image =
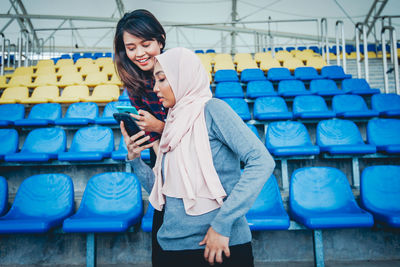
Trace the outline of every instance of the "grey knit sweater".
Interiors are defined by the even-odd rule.
[[[199,216],[186,215],[182,199],[166,197],[164,220],[162,225],[158,232],[157,236],[159,243],[164,250],[204,249],[198,244],[204,237],[210,226],[217,232],[229,238],[229,246],[251,242],[251,233],[246,220],[245,215],[252,205],[265,183],[272,173],[275,166],[274,161],[264,145],[225,102],[214,98],[205,103],[205,116],[209,137],[214,166],[227,195],[221,208],[215,210]],[[150,193],[154,183],[155,177],[153,172],[141,159],[137,158],[129,162],[145,190]],[[244,170],[241,174],[240,161],[244,162]]]

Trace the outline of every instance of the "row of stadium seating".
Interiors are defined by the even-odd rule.
[[[264,143],[273,156],[281,157],[318,155],[323,152],[331,155],[370,155],[378,152],[388,155],[400,155],[400,119],[372,119],[367,122],[367,143],[365,143],[357,126],[353,121],[340,119],[319,120],[316,129],[316,145],[313,144],[306,127],[301,122],[293,121],[279,121],[270,123],[266,131]],[[18,132],[14,129],[0,129],[0,158],[8,162],[47,162],[51,160],[66,161],[99,161],[110,157],[115,160],[125,159],[127,151],[122,137],[116,151],[115,151],[113,131],[109,127],[101,126],[80,127],[75,133],[67,152],[67,138],[64,129],[58,127],[34,129],[28,133],[25,141],[20,151],[18,150],[19,144]],[[253,132],[260,138],[254,125],[249,125]]]
[[[362,174],[360,196],[362,209],[356,202],[345,174],[333,167],[308,167],[295,170],[292,175],[289,198],[289,216],[284,208],[275,177],[271,176],[247,215],[249,225],[252,230],[280,230],[289,229],[290,219],[302,224],[309,229],[318,229],[364,227],[373,227],[374,221],[390,227],[400,228],[398,203],[400,194],[400,166],[372,166],[364,169]],[[29,177],[23,181],[19,188],[12,206],[8,213],[0,218],[0,234],[21,233],[44,233],[53,228],[62,226],[63,232],[83,232],[90,233],[127,231],[129,227],[142,221],[142,230],[151,231],[151,225],[153,208],[149,206],[146,214],[142,219],[143,209],[140,183],[134,174],[115,172],[96,174],[88,182],[78,211],[74,215],[74,186],[71,178],[64,174],[40,174]],[[0,214],[4,214],[7,210],[7,181],[1,176],[0,181]]]

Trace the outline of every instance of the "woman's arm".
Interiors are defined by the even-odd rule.
[[[138,126],[143,130],[147,132],[155,132],[161,134],[162,134],[164,127],[165,123],[163,121],[159,120],[155,117],[149,112],[144,110],[140,110],[138,111],[139,115],[132,114],[132,115],[137,121]]]
[[[232,226],[235,221],[246,214],[253,204],[265,183],[272,173],[275,167],[275,162],[264,145],[251,131],[243,122],[235,112],[224,102],[213,98],[207,105],[208,114],[212,117],[212,127],[213,133],[217,138],[234,152],[244,164],[244,170],[238,182],[234,187],[225,201],[214,219],[211,223],[211,227],[217,232],[222,235],[228,237],[230,236]]]

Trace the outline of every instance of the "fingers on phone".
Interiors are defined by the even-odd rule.
[[[150,136],[145,136],[147,137],[144,137],[140,139],[135,142],[137,144],[135,145],[141,146],[142,144],[150,139]]]
[[[120,127],[122,135],[124,136],[128,136],[128,132],[127,134],[123,121],[120,122]]]

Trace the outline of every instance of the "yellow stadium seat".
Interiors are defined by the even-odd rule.
[[[57,85],[63,87],[73,85],[78,85],[83,83],[82,75],[78,73],[68,73],[63,75],[62,75]]]
[[[283,67],[287,68],[292,72],[294,72],[295,69],[299,67],[304,67],[304,65],[302,61],[296,58],[292,58],[290,59],[286,59],[283,63]]]
[[[103,85],[98,85],[94,88],[91,96],[81,98],[81,101],[86,102],[101,102],[99,103],[106,102],[110,102],[116,100],[118,100],[118,98],[120,94],[120,89],[117,85],[113,84],[101,84]]]
[[[55,74],[59,75],[62,75],[70,73],[77,73],[77,67],[74,65],[64,65],[59,68],[57,73]]]
[[[208,77],[211,85],[212,81],[212,77],[211,72],[208,72]]]
[[[327,66],[327,64],[323,59],[322,57],[310,57],[306,62],[306,66],[309,67],[313,67],[319,71],[323,68],[321,67]]]
[[[55,74],[49,75],[41,75],[37,76],[32,84],[33,87],[49,85],[57,85],[57,77]]]
[[[0,76],[0,88],[6,88],[8,86],[7,83],[7,77],[5,76]]]
[[[330,52],[329,55],[330,60],[336,60],[337,58],[337,56],[333,53]]]
[[[91,87],[101,84],[106,84],[108,81],[108,75],[105,73],[99,72],[95,73],[94,72],[87,74],[87,75],[85,79],[82,84],[84,84]]]
[[[111,75],[115,73],[116,71],[114,64],[107,64],[103,66],[102,65],[101,72],[103,73],[107,73],[105,74]]]
[[[217,72],[219,70],[226,69],[235,70],[235,67],[232,61],[232,60],[230,61],[217,61],[214,66],[214,72]]]
[[[33,68],[31,67],[20,67],[16,68],[12,75],[13,76],[22,76],[26,75],[30,76],[33,75]]]
[[[213,59],[213,62],[216,63],[223,61],[229,61],[233,63],[232,60],[232,56],[229,54],[223,53],[219,53],[221,54],[216,54]]]
[[[21,100],[21,103],[25,104],[29,103],[31,104],[46,103],[51,101],[55,98],[59,97],[59,89],[57,86],[51,85],[53,86],[39,86],[35,88],[31,96],[31,97]]]
[[[275,59],[281,62],[285,61],[285,60],[293,58],[293,55],[288,52],[289,51],[283,50],[281,50],[275,53]]]
[[[382,58],[382,51],[378,51],[376,58],[377,57],[378,58]],[[390,51],[386,51],[386,58],[390,58]]]
[[[268,71],[271,68],[277,68],[282,67],[278,60],[277,60],[273,58],[272,59],[264,60],[263,59],[260,63],[260,69],[264,71]]]
[[[238,64],[237,65],[237,72],[241,72],[245,69],[254,68],[258,68],[258,67],[257,63],[253,60],[240,60]]]
[[[234,55],[234,57],[233,61],[236,65],[237,64],[241,61],[252,61],[253,59],[251,55],[252,54],[246,53],[238,53]]]
[[[51,100],[51,102],[62,103],[71,103],[80,102],[80,99],[85,98],[89,96],[89,88],[85,85],[74,85],[70,86],[66,86],[62,92],[60,97],[56,97]]]
[[[94,64],[86,64],[81,67],[79,72],[83,75],[91,73],[99,73],[100,71],[100,69],[98,65]]]
[[[213,61],[213,57],[209,54],[205,54],[197,53],[196,55],[203,61],[207,62],[211,64]]]
[[[372,51],[368,51],[368,58],[377,58],[377,54],[376,53]]]
[[[88,64],[94,64],[93,59],[91,58],[80,58],[75,62],[75,66],[77,67],[81,67]]]
[[[73,59],[59,59],[56,64],[56,67],[59,67],[69,65],[74,65],[74,63]]]
[[[320,55],[311,50],[305,50],[303,51],[299,51],[296,53],[295,54],[295,58],[296,58],[302,61],[305,61],[312,57],[316,57],[320,56]]]
[[[94,63],[99,66],[104,66],[109,64],[113,64],[113,62],[112,58],[108,57],[100,57],[102,58],[97,58]]]
[[[114,84],[118,86],[122,86],[122,82],[119,77],[118,74],[115,73],[111,75],[111,79],[109,80],[108,81],[106,84]]]
[[[22,87],[11,87],[4,89],[0,99],[0,104],[20,103],[22,99],[27,99],[29,95],[29,91],[27,87],[26,87],[20,86]]]
[[[268,60],[273,58],[271,52],[257,52],[259,53],[255,53],[254,58],[257,63],[259,63],[263,60]]]
[[[346,58],[349,59],[357,59],[357,57],[356,52],[352,52],[349,54],[347,54]],[[363,54],[360,53],[360,58],[363,58]]]
[[[54,75],[55,73],[55,67],[53,66],[41,66],[43,67],[38,67],[35,73],[34,72],[34,76],[45,75]]]
[[[47,67],[54,67],[54,61],[50,59],[46,59],[48,60],[39,60],[36,65],[36,68]]]
[[[211,63],[204,60],[205,61],[201,60],[202,64],[206,70],[206,71],[211,73],[212,72],[212,68]]]
[[[28,87],[32,85],[32,77],[29,75],[22,75],[18,76],[12,76],[7,85],[7,87],[20,87],[18,86]]]

